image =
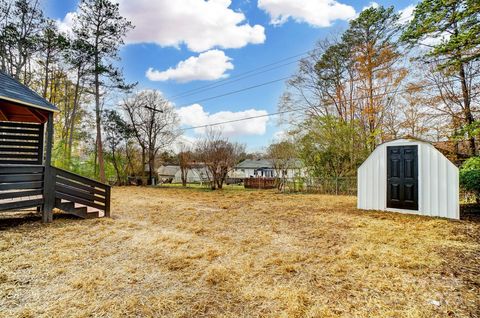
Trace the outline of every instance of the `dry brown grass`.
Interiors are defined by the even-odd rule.
[[[349,317],[479,317],[480,299],[480,227],[478,223],[383,213],[361,212],[355,209],[355,198],[314,195],[282,195],[271,192],[230,191],[210,192],[195,190],[139,188],[116,188],[113,192],[113,219],[79,220],[59,219],[48,225],[30,221],[0,232],[0,316],[11,317]]]

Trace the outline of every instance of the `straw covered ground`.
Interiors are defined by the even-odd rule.
[[[113,218],[88,220],[60,218],[47,225],[32,221],[3,226],[0,236],[0,316],[11,317],[344,317],[480,317],[480,224],[468,221],[456,221],[378,212],[363,212],[355,210],[355,197],[311,195],[284,195],[273,192],[228,190],[213,192],[195,189],[130,188],[113,189]]]

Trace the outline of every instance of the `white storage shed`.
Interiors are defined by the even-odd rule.
[[[358,197],[357,205],[359,209],[387,211],[418,214],[423,215],[459,219],[459,175],[458,168],[431,144],[422,140],[407,138],[387,142],[377,147],[360,167],[357,172],[358,176]]]

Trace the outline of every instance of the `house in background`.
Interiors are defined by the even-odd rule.
[[[161,165],[157,170],[158,178],[161,183],[182,183],[181,174],[181,170],[179,165]],[[204,164],[192,163],[190,168],[187,173],[187,183],[201,183],[209,181],[208,172]]]
[[[158,177],[160,183],[171,183],[175,177],[176,173],[180,171],[180,167],[177,165],[162,165],[157,169],[157,173]]]
[[[187,183],[202,183],[207,182],[209,181],[208,172],[205,166],[192,166],[187,172]],[[182,183],[182,181],[181,176],[182,176],[181,172],[180,167],[176,173],[172,182],[173,183]]]
[[[288,166],[290,167],[282,174],[278,175],[274,165],[274,160],[270,159],[246,159],[235,166],[229,175],[236,178],[251,178],[255,177],[272,178],[279,178],[286,177],[287,179],[291,179],[295,177],[306,177],[306,171],[304,167],[302,162],[298,159],[292,159]]]

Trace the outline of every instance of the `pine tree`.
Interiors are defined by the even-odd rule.
[[[470,62],[480,61],[480,2],[476,0],[424,0],[416,6],[413,18],[402,35],[401,39],[413,46],[420,44],[427,38],[438,39],[437,43],[428,45],[429,49],[421,57],[426,60],[435,61],[438,65],[438,70],[447,73],[455,73],[459,75],[461,86],[461,94],[463,101],[462,107],[465,127],[471,127],[476,123],[471,107],[472,98],[469,87],[467,72]],[[468,132],[471,153],[475,155],[476,149],[475,136]]]
[[[132,28],[132,24],[120,15],[119,4],[108,0],[82,0],[79,6],[79,11],[74,28],[74,32],[79,40],[89,43],[92,49],[91,55],[93,62],[93,92],[95,99],[96,133],[96,149],[98,165],[98,172],[99,178],[102,182],[106,182],[105,173],[101,123],[102,101],[102,93],[108,87],[107,80],[115,87],[124,87],[120,71],[112,65],[112,61],[118,58],[118,52],[120,47],[124,42],[124,38],[127,32]]]

